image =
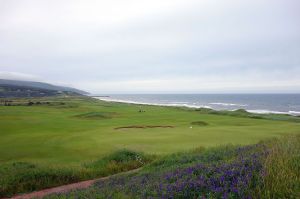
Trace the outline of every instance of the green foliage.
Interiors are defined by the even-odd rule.
[[[290,136],[280,139],[276,139],[269,142],[269,147],[270,153],[265,162],[265,169],[266,171],[263,186],[259,187],[257,193],[258,191],[259,198],[266,198],[270,199],[275,198],[300,198],[300,135],[295,136]]]
[[[143,154],[124,149],[124,150],[117,151],[101,159],[85,164],[80,167],[57,167],[43,166],[26,162],[19,162],[7,163],[0,166],[0,197],[9,196],[13,194],[20,193],[29,192],[42,189],[71,183],[93,178],[106,176],[138,168],[151,161],[155,157],[151,156],[146,156]]]
[[[56,186],[73,182],[79,181],[81,178],[78,172],[74,170],[65,168],[61,168],[41,167],[37,165],[31,163],[23,162],[13,162],[15,163],[5,164],[0,166],[0,197],[8,196],[17,193],[29,192],[49,187]]]
[[[147,156],[142,153],[138,153],[134,151],[131,151],[126,149],[122,149],[122,150],[117,151],[99,160],[90,163],[84,164],[85,168],[96,170],[99,168],[102,168],[100,172],[100,170],[97,172],[108,174],[112,174],[130,170],[138,168],[150,162],[155,157],[153,156]]]
[[[189,151],[176,153],[164,156],[156,160],[149,165],[145,167],[145,170],[154,171],[177,167],[180,167],[192,164],[196,162],[209,163],[216,163],[222,161],[226,161],[232,159],[236,154],[236,150],[237,146],[229,145],[225,145],[227,146],[222,146],[205,149],[206,148],[199,148],[192,150]]]

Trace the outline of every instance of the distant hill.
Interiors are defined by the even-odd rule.
[[[67,95],[85,95],[89,93],[84,91],[78,89],[67,87],[58,86],[46,83],[40,82],[25,81],[11,80],[0,79],[0,97],[41,97],[46,96]]]
[[[90,93],[88,93],[88,92],[73,88],[69,87],[66,87],[54,85],[47,83],[40,82],[28,81],[12,80],[0,79],[0,85],[4,85],[3,84],[7,85],[24,86],[39,88],[51,90],[62,91],[68,91],[77,93],[85,95]]]

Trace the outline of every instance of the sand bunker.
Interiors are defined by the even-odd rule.
[[[75,117],[83,119],[112,119],[116,114],[117,113],[107,112],[88,112],[90,113],[78,114],[80,115],[75,115]]]
[[[190,123],[192,124],[190,125],[202,126],[206,126],[209,124],[207,122],[201,121],[195,121]]]
[[[174,128],[174,126],[164,125],[133,125],[131,126],[127,126],[119,127],[115,128],[115,130],[124,129],[140,129],[155,128]]]

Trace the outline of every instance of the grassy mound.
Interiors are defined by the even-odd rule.
[[[146,156],[142,153],[139,153],[125,149],[123,149],[115,152],[99,160],[95,161],[91,163],[85,164],[85,167],[89,169],[94,169],[103,168],[101,172],[108,173],[116,173],[130,170],[138,168],[150,162],[151,160],[150,156]]]

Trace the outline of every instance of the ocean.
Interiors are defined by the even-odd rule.
[[[179,106],[195,108],[201,108],[201,107],[214,109],[215,110],[231,110],[244,109],[249,112],[258,113],[274,113],[281,114],[300,115],[300,94],[125,94],[119,95],[113,94],[115,95],[111,95],[100,97],[94,97],[102,100],[109,101],[129,103],[140,104],[160,105],[167,106]]]

